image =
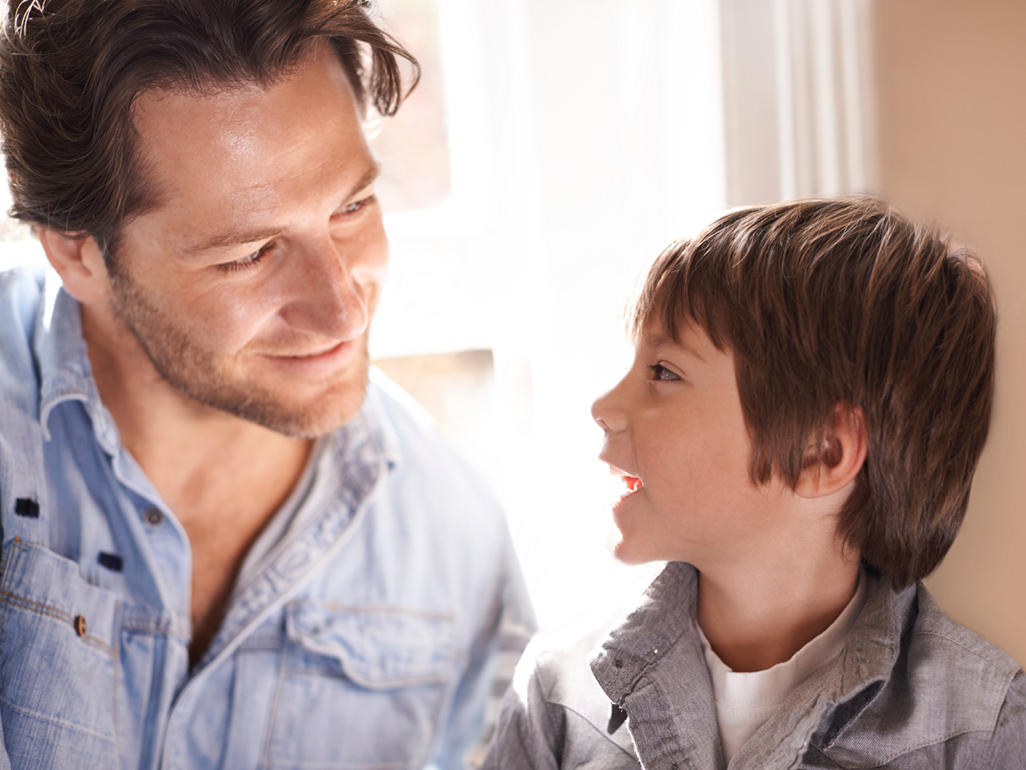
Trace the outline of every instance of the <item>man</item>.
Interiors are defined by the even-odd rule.
[[[360,128],[367,103],[390,115],[404,97],[399,61],[414,59],[376,26],[358,0],[35,0],[11,3],[0,53],[0,119],[16,217],[32,224],[57,278],[18,270],[0,277],[0,767],[355,767],[368,768],[457,767],[480,734],[503,622],[530,626],[531,616],[502,516],[467,468],[381,384],[368,385],[367,335],[385,268],[386,242],[374,189],[377,167]]]

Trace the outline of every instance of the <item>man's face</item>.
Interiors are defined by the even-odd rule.
[[[367,335],[387,260],[387,246],[374,187],[377,166],[365,142],[351,88],[336,57],[326,46],[315,48],[292,73],[266,89],[253,85],[202,95],[177,90],[145,93],[137,100],[135,117],[145,174],[157,185],[159,205],[123,227],[111,278],[113,310],[140,343],[158,373],[180,392],[199,402],[292,436],[319,436],[351,418],[363,402],[368,370]]]
[[[637,344],[633,366],[619,384],[595,402],[592,413],[606,434],[601,457],[625,481],[625,495],[613,506],[613,516],[621,536],[614,553],[624,562],[636,563],[654,560],[687,560],[702,569],[717,561],[742,559],[760,547],[759,541],[772,537],[773,524],[782,521],[788,501],[795,499],[791,490],[775,478],[765,485],[754,485],[749,476],[751,446],[736,385],[733,355],[729,350],[719,351],[700,328],[690,323],[681,330],[679,345],[652,324],[646,327]]]

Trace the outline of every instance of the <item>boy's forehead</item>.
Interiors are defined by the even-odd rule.
[[[638,341],[639,345],[651,349],[667,347],[675,347],[701,360],[705,361],[716,348],[709,336],[701,326],[691,319],[683,319],[678,322],[672,333],[661,318],[656,317],[649,320],[642,328]]]

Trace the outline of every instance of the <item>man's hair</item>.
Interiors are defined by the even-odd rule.
[[[132,106],[140,92],[157,89],[185,89],[205,93],[252,83],[268,86],[291,70],[316,40],[328,40],[338,55],[361,110],[372,104],[381,115],[393,115],[405,95],[399,59],[409,62],[412,72],[411,90],[420,74],[416,59],[370,18],[367,0],[10,0],[0,42],[0,129],[13,200],[12,217],[65,232],[91,234],[109,254],[122,224],[156,205],[155,191],[140,160]]]
[[[662,324],[676,340],[683,322],[696,322],[718,348],[733,350],[740,401],[752,445],[750,475],[754,483],[765,483],[775,474],[794,487],[808,458],[808,447],[821,444],[840,404],[845,410],[861,410],[868,441],[867,457],[838,519],[838,534],[871,565],[900,587],[929,574],[947,552],[964,517],[974,470],[987,435],[993,395],[996,314],[989,282],[980,260],[933,230],[914,224],[880,201],[868,197],[831,200],[805,200],[733,211],[719,219],[693,240],[671,244],[654,263],[632,312],[634,335],[648,323]]]

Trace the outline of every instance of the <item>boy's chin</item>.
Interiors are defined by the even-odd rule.
[[[646,547],[615,529],[610,534],[609,550],[615,559],[625,565],[634,566],[652,562],[665,560],[665,558],[651,552],[651,549]]]

